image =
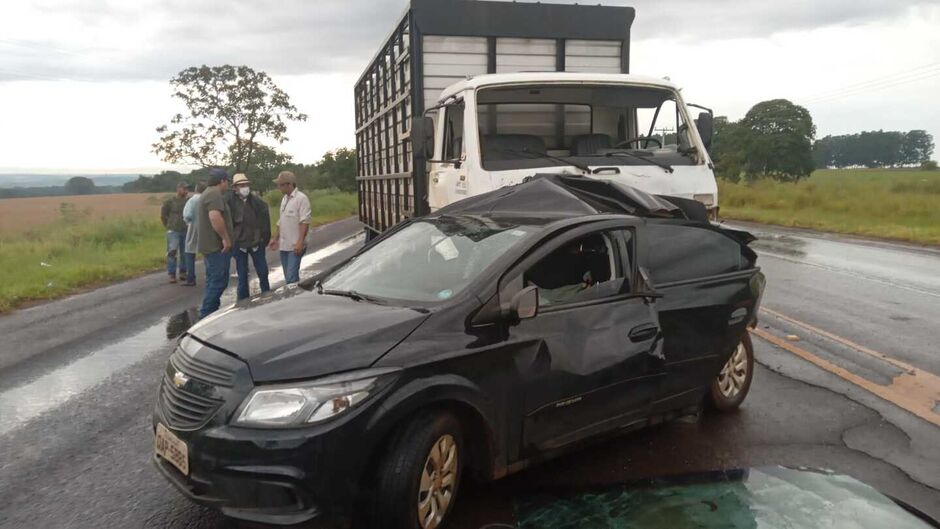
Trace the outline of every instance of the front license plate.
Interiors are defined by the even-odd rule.
[[[163,425],[158,423],[156,428],[155,437],[155,451],[157,455],[168,461],[173,465],[184,475],[188,476],[188,447],[186,443],[177,437]]]

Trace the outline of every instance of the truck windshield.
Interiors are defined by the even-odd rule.
[[[364,297],[420,302],[437,302],[444,301],[458,294],[497,258],[514,245],[518,244],[536,228],[532,226],[499,223],[472,217],[440,217],[415,222],[373,245],[321,281],[324,292],[331,291],[353,292]]]
[[[630,165],[657,165],[661,167],[695,164],[688,127],[674,91],[664,88],[623,85],[548,84],[544,85],[516,85],[480,89],[477,96],[477,105],[482,165],[487,170],[507,170],[561,165],[559,158],[573,166]]]

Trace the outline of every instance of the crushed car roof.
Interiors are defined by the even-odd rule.
[[[649,194],[632,187],[613,181],[576,176],[552,174],[536,175],[517,185],[502,188],[462,200],[439,209],[436,215],[476,215],[537,218],[550,217],[565,217],[598,214],[625,214],[642,217],[688,219],[706,221],[707,217],[704,206],[692,200]]]

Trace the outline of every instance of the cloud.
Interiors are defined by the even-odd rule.
[[[404,10],[406,0],[142,0],[128,3],[104,0],[31,0],[5,3],[0,7],[0,81],[21,80],[165,80],[188,66],[203,64],[245,64],[275,75],[297,75],[328,72],[355,73],[361,71]],[[762,0],[723,0],[708,3],[697,0],[652,1],[606,0],[606,4],[635,6],[634,39],[714,40],[766,36],[781,32],[860,23],[897,17],[919,2],[912,0],[852,0],[769,2]]]

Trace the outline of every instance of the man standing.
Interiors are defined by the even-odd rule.
[[[270,291],[265,249],[271,237],[269,208],[266,203],[251,193],[249,180],[245,174],[239,173],[233,176],[234,193],[230,194],[229,200],[234,230],[233,252],[238,276],[237,296],[239,300],[249,297],[249,268],[248,259],[250,255],[259,279],[261,292]]]
[[[179,272],[181,280],[187,278],[187,270],[182,254],[185,246],[186,232],[186,225],[183,219],[183,210],[188,198],[188,185],[181,181],[177,186],[175,195],[165,201],[161,209],[161,221],[166,229],[167,251],[167,269],[170,283],[177,283],[177,265],[179,261]]]
[[[203,254],[206,271],[206,285],[204,298],[200,311],[200,319],[219,309],[221,296],[227,287],[229,278],[233,231],[231,212],[228,203],[223,195],[228,191],[228,175],[224,169],[214,168],[209,171],[208,188],[201,194],[197,209],[197,243],[199,252]]]
[[[195,188],[195,192],[189,199],[184,207],[183,214],[183,219],[187,226],[184,257],[186,268],[189,272],[187,275],[187,281],[181,284],[187,286],[196,286],[195,257],[198,252],[197,237],[198,204],[200,195],[204,190],[205,186],[204,182],[198,182]]]
[[[285,278],[287,284],[299,282],[299,273],[301,258],[306,250],[306,239],[311,219],[311,207],[308,197],[296,188],[296,177],[291,171],[282,171],[274,181],[283,195],[280,206],[280,214],[275,233],[269,245],[271,249],[279,247],[282,266]]]

